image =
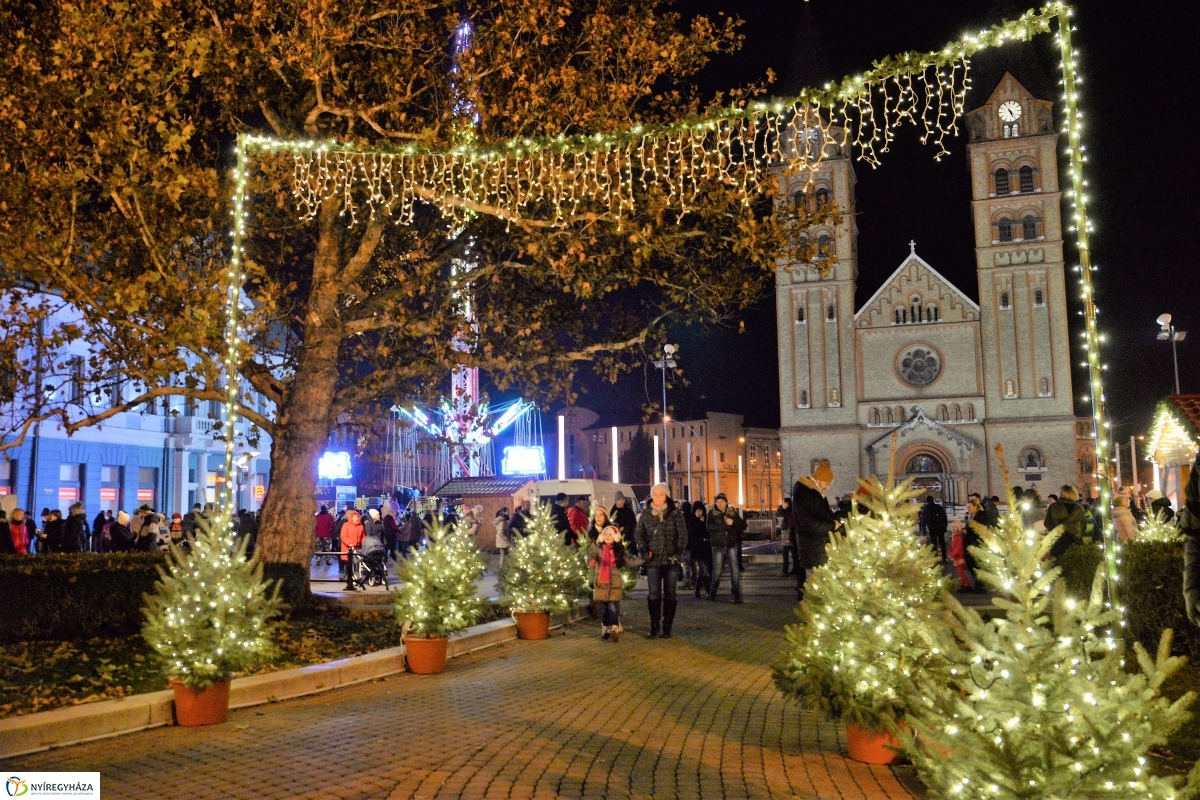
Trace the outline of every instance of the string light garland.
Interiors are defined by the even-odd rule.
[[[515,612],[529,613],[548,612],[563,614],[570,610],[575,600],[587,591],[590,574],[585,562],[579,555],[579,548],[564,544],[563,534],[556,528],[547,505],[539,505],[535,509],[527,527],[526,535],[517,537],[499,572],[497,587],[501,595],[501,604]]]
[[[437,525],[427,530],[428,546],[417,549],[399,565],[400,589],[393,594],[394,613],[404,635],[425,638],[440,638],[475,624],[483,614],[483,600],[479,597],[477,583],[485,571],[485,564],[476,542],[462,522],[450,529]]]
[[[510,222],[537,215],[563,225],[579,214],[606,216],[619,227],[639,192],[664,189],[670,202],[685,213],[708,181],[718,180],[740,188],[747,204],[762,181],[774,179],[777,168],[810,179],[826,158],[842,151],[875,167],[902,125],[918,127],[921,141],[937,146],[937,159],[947,153],[946,139],[957,134],[969,85],[970,58],[979,51],[1053,32],[1060,47],[1072,222],[1079,254],[1089,386],[1097,450],[1097,477],[1103,514],[1108,598],[1118,609],[1118,552],[1112,520],[1112,489],[1108,462],[1110,429],[1106,407],[1092,274],[1082,132],[1077,54],[1072,44],[1071,7],[1056,1],[930,52],[908,52],[882,59],[866,72],[782,100],[752,102],[661,125],[636,125],[624,131],[480,142],[475,136],[458,139],[453,147],[286,140],[242,133],[237,139],[227,316],[226,480],[222,515],[230,525],[233,509],[233,439],[237,410],[243,246],[246,233],[248,157],[251,151],[264,156],[290,156],[293,161],[292,189],[301,218],[314,218],[324,200],[337,199],[354,225],[361,212],[390,214],[401,224],[411,222],[417,203],[429,204],[460,225],[473,213],[487,213]]]

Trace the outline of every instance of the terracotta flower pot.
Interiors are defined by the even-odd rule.
[[[447,638],[421,638],[405,637],[404,641],[405,649],[405,658],[408,671],[419,674],[435,674],[444,671],[447,659]]]
[[[849,755],[853,760],[869,764],[886,765],[892,763],[899,755],[899,743],[895,737],[885,730],[878,731],[865,728],[848,722],[846,730]]]
[[[540,640],[549,638],[549,612],[534,612],[530,613],[515,612],[518,632],[518,638],[524,640]]]
[[[230,680],[216,681],[207,688],[199,691],[189,688],[178,678],[170,678],[175,697],[174,705],[177,724],[181,726],[199,726],[225,722],[228,718],[230,694]]]

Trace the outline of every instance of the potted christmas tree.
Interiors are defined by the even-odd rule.
[[[162,656],[175,696],[176,719],[179,725],[200,725],[224,722],[228,715],[230,680],[237,671],[257,666],[276,654],[273,619],[281,609],[278,583],[272,592],[262,578],[262,566],[256,557],[248,561],[245,556],[248,538],[236,545],[229,525],[217,525],[197,535],[189,553],[173,547],[168,555],[167,571],[159,569],[161,579],[152,594],[144,595],[144,639]]]
[[[1043,534],[1025,527],[1019,513],[1010,512],[996,529],[980,528],[981,546],[975,548],[979,578],[1003,595],[994,602],[1005,611],[1004,618],[986,620],[947,596],[949,625],[938,628],[944,662],[915,680],[915,695],[922,698],[910,711],[911,728],[906,733],[913,761],[925,785],[937,796],[972,798],[1154,798],[1191,797],[1200,787],[1200,766],[1193,769],[1181,788],[1181,778],[1152,776],[1147,763],[1152,748],[1159,747],[1188,719],[1192,692],[1172,703],[1160,694],[1162,685],[1186,660],[1170,656],[1171,630],[1165,631],[1154,657],[1139,644],[1134,645],[1139,671],[1128,671],[1120,629],[1120,612],[1104,600],[1103,563],[1097,570],[1089,598],[1071,597],[1047,557],[1061,530]]]
[[[774,668],[775,683],[788,697],[847,721],[847,739],[851,758],[869,763],[891,763],[900,745],[891,733],[906,717],[909,701],[904,691],[911,676],[938,658],[927,629],[942,607],[939,599],[946,585],[942,570],[933,550],[919,540],[914,529],[919,506],[909,501],[922,493],[908,484],[886,487],[874,476],[863,483],[870,494],[858,501],[869,513],[847,519],[843,533],[831,535],[827,561],[806,581],[804,598],[797,611],[799,622],[786,628],[787,648]]]
[[[562,534],[557,531],[547,508],[543,506],[536,509],[524,537],[517,537],[501,568],[498,580],[501,602],[513,612],[517,622],[519,639],[546,639],[549,634],[549,616],[551,612],[566,613],[572,606],[576,598],[586,591],[590,576],[586,563],[576,548],[565,544]]]
[[[483,612],[483,600],[479,597],[477,584],[485,569],[485,564],[473,539],[462,524],[453,528],[434,527],[427,532],[428,545],[402,560],[399,569],[400,588],[394,595],[394,608],[397,620],[401,626],[407,667],[412,673],[430,674],[441,672],[446,664],[448,635],[477,623]]]

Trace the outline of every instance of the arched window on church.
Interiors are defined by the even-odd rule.
[[[1013,241],[1013,223],[1011,219],[1007,217],[1002,217],[998,223],[998,238],[1000,242],[1009,242]]]
[[[911,298],[912,320],[915,323],[920,322],[922,318],[922,301],[920,296],[915,295]]]
[[[933,322],[939,321],[939,308],[934,304],[930,304],[926,310],[926,321]]]
[[[965,406],[964,417],[967,421],[975,421],[975,412],[972,404],[968,404]]]
[[[817,243],[817,258],[828,258],[831,254],[831,238],[826,234],[823,233],[818,236]]]
[[[906,323],[908,319],[907,309],[906,307],[902,307],[895,310],[895,319],[896,323],[901,324]]]
[[[996,195],[1006,195],[1010,194],[1011,189],[1009,173],[1007,169],[1001,168],[996,170],[995,175]]]
[[[902,321],[901,317],[902,315],[902,309],[897,308],[894,313],[894,319],[896,324],[900,324]]]
[[[1024,240],[1032,240],[1037,238],[1037,219],[1033,214],[1028,214],[1023,217],[1022,224],[1022,236]]]
[[[938,406],[937,413],[937,420],[943,422],[948,421],[949,415],[947,406],[943,404]]]
[[[830,397],[830,406],[840,406],[840,394],[838,389],[830,389],[829,395]]]
[[[836,314],[835,307],[832,303],[827,306],[827,321],[836,321]]]
[[[1016,391],[1015,382],[1012,378],[1005,381],[1005,397],[1010,398],[1016,397]]]
[[[1031,166],[1027,165],[1021,167],[1019,171],[1019,189],[1021,193],[1029,193],[1034,191],[1034,172]]]
[[[885,408],[885,420],[887,424],[894,424],[894,417],[893,412],[891,408]]]
[[[897,423],[905,423],[905,412],[903,407],[897,406],[895,410],[896,420]]]
[[[1041,307],[1045,305],[1044,299],[1044,295],[1043,290],[1039,288],[1035,290],[1035,306]]]
[[[807,207],[807,195],[802,189],[793,195],[794,208],[796,212],[803,212]]]
[[[870,416],[870,423],[876,425],[881,424],[881,418],[880,413],[878,408],[872,408]]]
[[[800,391],[800,397],[799,406],[802,408],[806,408],[810,407],[808,392],[805,390]]]
[[[823,187],[817,189],[816,194],[815,192],[816,203],[818,207],[823,207],[829,203],[830,195],[828,189]]]
[[[961,407],[957,404],[953,404],[953,421],[962,421],[963,417]]]
[[[1039,395],[1043,397],[1051,396],[1049,380],[1044,377],[1040,379],[1039,388]]]
[[[1009,293],[1006,291],[1001,293],[1000,302],[1000,309],[1006,309],[1010,308],[1010,304]]]
[[[797,322],[803,324],[806,322],[806,317],[805,308],[802,306],[797,309]]]

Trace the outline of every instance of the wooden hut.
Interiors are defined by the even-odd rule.
[[[1182,507],[1183,491],[1200,447],[1200,395],[1172,395],[1159,404],[1148,443],[1148,452],[1154,468],[1154,487],[1170,499],[1175,510]]]
[[[434,491],[432,495],[447,502],[465,507],[482,506],[484,510],[479,514],[480,524],[477,534],[477,544],[484,549],[496,548],[496,530],[492,521],[500,507],[507,507],[510,516],[520,502],[526,499],[537,505],[537,482],[530,478],[522,477],[486,476],[453,478]]]

